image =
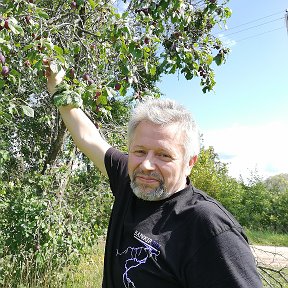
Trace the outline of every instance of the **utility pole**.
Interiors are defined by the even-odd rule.
[[[285,19],[287,32],[288,34],[288,9],[286,9]]]

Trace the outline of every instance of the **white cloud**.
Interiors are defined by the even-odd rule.
[[[241,174],[244,179],[248,179],[252,171],[257,171],[259,176],[265,177],[282,173],[288,173],[288,123],[280,122],[274,122],[255,126],[244,126],[236,125],[222,129],[217,130],[203,131],[204,141],[205,147],[212,146],[214,147],[216,153],[219,154],[221,161],[229,163],[229,174],[237,179]]]

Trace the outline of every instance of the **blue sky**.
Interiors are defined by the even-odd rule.
[[[166,97],[174,99],[183,104],[191,111],[203,134],[205,146],[213,146],[223,162],[228,162],[231,176],[237,178],[241,175],[245,178],[249,177],[251,172],[257,171],[258,175],[264,178],[281,173],[288,173],[288,72],[288,34],[284,19],[285,11],[288,7],[288,0],[265,1],[231,0],[228,5],[232,9],[233,13],[227,24],[229,30],[218,31],[232,48],[226,63],[219,67],[214,67],[217,82],[214,92],[203,94],[198,79],[190,81],[174,76],[165,76],[159,86]],[[242,25],[249,22],[250,24]]]

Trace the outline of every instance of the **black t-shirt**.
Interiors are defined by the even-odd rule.
[[[174,194],[168,199],[157,201],[145,201],[137,198],[131,190],[127,167],[127,155],[121,153],[114,148],[110,148],[105,155],[105,163],[110,181],[110,185],[115,198],[108,231],[105,253],[103,288],[182,288],[231,288],[235,287],[252,288],[258,288],[262,286],[251,251],[241,227],[231,214],[215,200],[201,191],[194,188],[189,184],[186,188]]]

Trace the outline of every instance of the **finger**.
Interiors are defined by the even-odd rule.
[[[51,75],[51,71],[49,67],[48,66],[45,70],[45,74],[44,72],[45,77],[49,78]]]

